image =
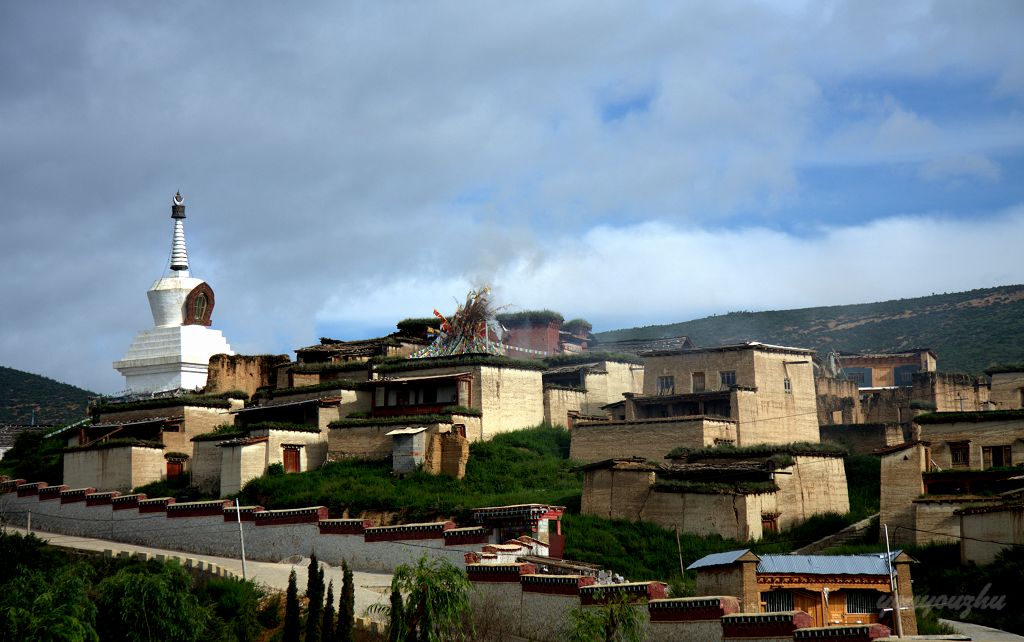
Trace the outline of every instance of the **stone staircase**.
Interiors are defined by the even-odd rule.
[[[851,543],[858,543],[862,541],[865,534],[879,518],[879,514],[877,513],[844,528],[839,531],[793,551],[797,554],[812,554],[825,549]]]

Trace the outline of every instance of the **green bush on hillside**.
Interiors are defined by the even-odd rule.
[[[397,512],[399,521],[417,521],[452,516],[465,523],[469,522],[469,509],[484,506],[524,503],[547,503],[578,508],[582,485],[581,475],[571,471],[572,463],[568,460],[569,434],[564,428],[541,427],[502,434],[487,442],[473,442],[465,478],[461,480],[419,472],[402,477],[394,476],[388,461],[345,460],[328,463],[321,469],[300,474],[260,477],[249,482],[239,495],[244,501],[273,509],[322,505],[327,506],[332,516],[339,517],[347,511],[354,515],[366,511]]]
[[[51,485],[60,484],[63,478],[63,452],[67,442],[64,437],[58,436],[46,438],[44,431],[26,431],[19,435],[11,449],[0,460],[0,473],[15,479],[24,479],[29,482],[44,481]]]

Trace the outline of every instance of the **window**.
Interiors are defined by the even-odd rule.
[[[736,385],[736,375],[735,371],[721,371],[720,376],[721,386],[727,388]]]
[[[784,378],[784,389],[785,393],[792,393],[792,388],[791,379],[787,377],[788,378]]]
[[[1011,446],[1007,445],[1000,446],[982,447],[983,461],[983,468],[1000,467],[1007,467],[1012,465],[1011,458]]]
[[[659,376],[657,381],[658,387],[658,395],[669,395],[674,394],[674,376]]]
[[[846,590],[846,612],[853,614],[855,613],[860,614],[877,613],[880,611],[879,602],[880,593],[872,590]]]
[[[871,387],[873,384],[873,371],[871,368],[857,367],[848,367],[843,369],[843,372],[849,380],[857,383],[859,387]]]
[[[761,594],[764,600],[765,608],[765,612],[779,612],[794,611],[794,606],[793,593],[789,591],[780,590],[766,592]]]
[[[701,392],[705,391],[705,372],[693,372],[691,376],[692,376],[692,392]]]
[[[204,292],[200,292],[194,299],[193,318],[200,323],[205,319],[208,306],[208,298]]]
[[[893,368],[893,377],[894,385],[899,386],[909,386],[913,385],[913,375],[918,371],[918,367],[913,365],[906,366],[900,366]]]
[[[765,532],[770,532],[774,533],[779,531],[778,526],[778,521],[779,513],[765,513],[761,515],[762,530]]]
[[[714,443],[715,446],[735,446],[735,439],[715,438]]]
[[[954,442],[949,444],[949,448],[952,467],[965,468],[969,468],[969,459],[970,451],[969,442]]]

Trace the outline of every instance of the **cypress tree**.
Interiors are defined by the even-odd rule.
[[[335,612],[334,601],[333,580],[329,583],[326,595],[326,600],[323,615],[321,631],[322,641],[327,642],[335,640]]]
[[[310,558],[307,581],[307,597],[309,601],[308,605],[305,638],[305,642],[322,642],[322,633],[321,629],[323,605],[323,572],[319,565],[316,555],[312,553]]]
[[[285,615],[282,639],[282,642],[299,642],[300,638],[300,608],[298,599],[297,582],[297,578],[294,568],[290,574],[286,598]]]
[[[338,612],[338,621],[336,637],[337,642],[353,642],[354,612],[354,585],[353,574],[346,561],[343,560],[342,566],[343,572],[343,581]]]
[[[404,622],[404,609],[402,597],[399,590],[396,588],[392,590],[390,598],[390,608],[388,630],[388,642],[402,642],[403,638]]]

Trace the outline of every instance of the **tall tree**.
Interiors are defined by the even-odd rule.
[[[464,572],[444,558],[429,558],[423,555],[415,566],[399,565],[395,570],[391,585],[392,590],[407,594],[402,614],[402,628],[410,634],[408,638],[422,642],[435,642],[472,639],[474,631],[469,615],[471,607],[469,597],[471,586]],[[394,614],[391,606],[378,604],[371,607],[371,612],[385,614],[392,618]]]
[[[321,634],[323,642],[328,642],[335,639],[335,613],[334,600],[333,579],[328,586],[322,621]]]
[[[390,602],[388,632],[388,642],[402,642],[406,634],[404,623],[404,611],[402,595],[399,590],[393,588],[390,597]]]
[[[300,607],[298,598],[297,581],[297,576],[293,568],[289,577],[289,581],[286,596],[285,617],[283,631],[282,642],[300,642]]]
[[[179,640],[185,642],[206,639],[206,630],[212,617],[210,611],[199,603],[192,591],[192,580],[186,570],[177,564],[163,564],[154,572],[153,567],[128,567],[103,580],[97,588],[97,631],[101,639],[130,642],[147,642],[157,640]]]
[[[323,571],[314,552],[310,558],[307,582],[307,593],[308,603],[305,642],[322,642],[322,617],[324,592],[323,581]]]
[[[343,581],[338,610],[338,620],[336,642],[353,642],[354,612],[354,586],[353,573],[344,559],[342,563],[343,575]]]
[[[98,642],[99,638],[95,629],[97,608],[88,596],[88,584],[85,579],[89,574],[89,569],[82,564],[62,568],[56,574],[34,571],[25,573],[3,585],[3,590],[0,594],[0,641],[18,642],[28,640],[43,642]]]

